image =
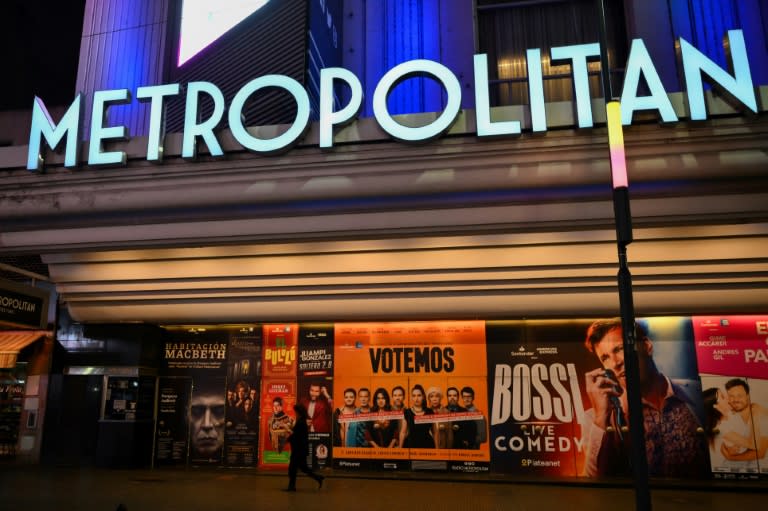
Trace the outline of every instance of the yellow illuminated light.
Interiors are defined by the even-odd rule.
[[[611,101],[606,104],[606,110],[608,130],[608,135],[613,188],[628,187],[628,181],[623,134],[623,129],[621,121],[620,101]]]

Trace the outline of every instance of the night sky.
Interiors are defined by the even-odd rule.
[[[47,105],[68,104],[74,99],[77,67],[82,29],[85,0],[3,0],[0,15],[0,30],[3,71],[0,75],[0,110],[30,109],[34,95],[42,97]]]

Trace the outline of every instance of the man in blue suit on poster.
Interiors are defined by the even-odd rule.
[[[635,333],[637,342],[646,449],[650,476],[684,477],[698,476],[704,477],[709,474],[706,439],[701,430],[701,424],[692,401],[681,386],[660,372],[653,358],[653,344],[645,328],[636,322]],[[588,351],[596,355],[601,367],[585,373],[586,388],[592,407],[587,413],[582,432],[586,454],[584,476],[626,475],[630,473],[630,450],[626,419],[628,415],[622,330],[621,319],[595,321],[588,329],[585,344]]]

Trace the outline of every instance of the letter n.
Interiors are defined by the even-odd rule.
[[[753,113],[757,113],[757,103],[743,34],[741,30],[729,30],[724,40],[724,46],[729,57],[734,74],[731,75],[684,39],[679,37],[678,44],[679,48],[678,57],[682,62],[683,75],[686,86],[688,102],[689,115],[692,120],[705,120],[707,115],[702,74],[708,75],[715,86],[728,93],[735,102],[744,106]]]

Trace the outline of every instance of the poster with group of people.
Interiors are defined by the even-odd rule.
[[[243,327],[230,332],[228,345],[226,391],[224,462],[227,466],[248,467],[256,466],[258,457],[257,448],[259,425],[258,405],[260,401],[260,390],[262,331],[257,327]]]
[[[335,330],[336,354],[334,433],[334,466],[341,468],[410,469],[437,469],[463,471],[488,471],[490,462],[485,415],[476,406],[486,407],[485,323],[481,321],[446,322],[337,324]]]
[[[294,404],[306,408],[309,433],[309,462],[313,467],[355,470],[432,470],[518,474],[553,477],[600,477],[630,475],[630,428],[621,322],[616,318],[563,320],[455,321],[261,325],[252,327],[174,332],[174,341],[166,343],[164,372],[160,380],[155,458],[158,465],[177,464],[243,466],[285,469],[290,457],[288,438],[295,423]],[[768,472],[768,316],[662,317],[637,319],[634,334],[639,364],[645,449],[651,477],[700,478],[756,478]]]

